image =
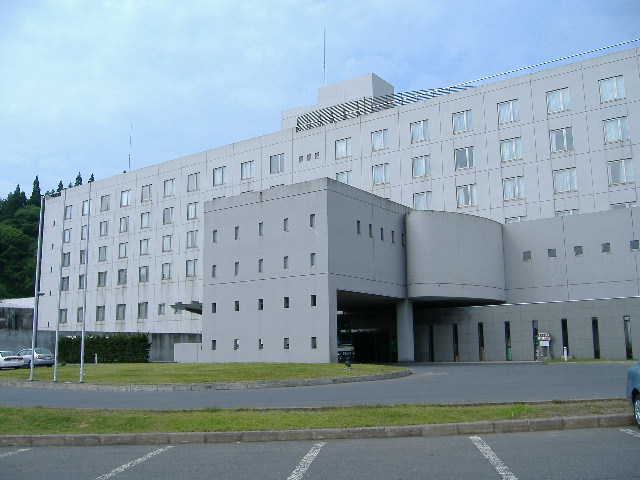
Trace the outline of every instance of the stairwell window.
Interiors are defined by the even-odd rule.
[[[101,195],[100,207],[100,211],[103,212],[109,211],[110,207],[110,195],[103,195],[102,197]]]
[[[106,261],[107,253],[107,246],[100,246],[98,250],[98,261],[102,262],[105,261]]]
[[[162,237],[162,251],[165,252],[170,252],[172,249],[172,235],[166,235]]]
[[[99,232],[100,236],[107,236],[108,234],[108,228],[109,224],[108,221],[101,221],[99,224]]]
[[[173,221],[174,207],[167,207],[163,209],[163,225],[173,224]]]
[[[573,150],[573,144],[572,127],[566,127],[560,129],[550,130],[550,143],[551,153],[555,153],[571,151]]]
[[[119,233],[124,233],[128,232],[129,228],[129,217],[121,217],[119,221]]]
[[[90,212],[90,200],[84,200],[82,203],[82,216],[88,216]]]
[[[147,283],[149,280],[149,267],[147,266],[142,266],[140,267],[139,268],[139,283]]]
[[[121,258],[127,258],[127,250],[128,242],[121,242],[123,243],[119,243],[118,257]]]
[[[196,202],[192,202],[194,203],[189,203],[187,206],[187,220],[192,220],[197,218],[197,209],[198,203]]]
[[[195,277],[196,275],[197,263],[197,259],[189,259],[187,260],[186,261],[186,277]]]
[[[126,191],[121,191],[120,200],[120,205],[121,207],[125,207],[130,205],[130,195],[131,191],[129,190],[124,190]]]
[[[151,226],[150,216],[150,212],[142,212],[140,216],[140,228],[143,229],[150,228]]]
[[[171,273],[171,263],[163,263],[161,269],[161,279],[164,280],[170,280],[172,276]]]
[[[253,161],[249,161],[241,163],[241,180],[247,180],[251,179],[255,177],[255,162]]]
[[[139,247],[140,255],[148,255],[149,251],[150,239],[146,238],[140,240]]]
[[[163,182],[163,191],[164,197],[168,197],[176,195],[175,194],[175,179],[171,178],[173,179],[168,179]]]
[[[143,185],[141,188],[141,202],[146,202],[151,201],[151,184],[147,185]]]
[[[349,171],[345,171],[336,173],[336,181],[350,185],[351,185],[351,170],[347,170]]]
[[[122,286],[126,285],[127,283],[127,269],[118,269],[117,276],[117,285]]]
[[[413,208],[417,210],[429,210],[431,202],[431,192],[421,192],[413,194]]]
[[[72,217],[72,205],[68,205],[64,207],[64,220],[70,220]]]

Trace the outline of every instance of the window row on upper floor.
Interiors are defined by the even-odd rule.
[[[609,254],[613,252],[612,246],[612,242],[602,242],[600,245],[599,253],[605,254]],[[572,248],[573,255],[576,257],[582,257],[585,253],[585,249],[584,245],[574,245]],[[629,241],[629,250],[632,252],[640,252],[640,240],[635,239]],[[553,259],[558,258],[558,252],[557,248],[546,248],[546,257]],[[533,254],[531,250],[526,250],[522,252],[522,261],[527,262],[531,262],[533,259]]]

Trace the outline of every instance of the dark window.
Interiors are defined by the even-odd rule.
[[[598,317],[592,317],[592,332],[593,344],[594,358],[599,360],[600,356],[600,349],[599,332]]]
[[[258,341],[258,349],[261,350],[265,347],[264,346],[263,342],[261,338],[259,338]]]
[[[562,318],[561,321],[562,344],[562,349],[566,348],[567,352],[567,356],[569,355],[569,351],[568,330],[568,326],[567,319]]]
[[[601,252],[604,253],[610,253],[611,250],[611,246],[610,242],[606,242],[601,244]]]
[[[452,326],[453,348],[453,361],[457,362],[458,360],[459,362],[459,346],[458,329],[458,325],[454,323]]]
[[[289,232],[289,220],[288,218],[284,218],[283,221],[283,231],[287,232],[288,230]]]
[[[532,255],[531,251],[524,251],[522,255],[523,261],[531,261],[532,257]]]
[[[384,230],[382,226],[380,229],[380,240],[383,241],[384,241]]]
[[[211,350],[216,350],[217,346],[217,340],[213,339],[211,341]]]
[[[395,232],[393,229],[391,232],[391,242],[394,243],[395,243]]]
[[[631,317],[626,314],[623,318],[625,340],[626,356],[627,360],[632,360],[633,358],[632,338],[631,335]]]
[[[356,223],[356,231],[359,236],[361,233],[361,224],[360,220],[357,220]],[[53,244],[52,247],[53,249]]]
[[[505,321],[504,323],[505,345],[505,357],[507,361],[511,361],[512,359],[511,336],[510,321]]]
[[[258,300],[258,304],[257,309],[259,310],[263,310],[264,306],[264,302],[262,298],[259,298]]]
[[[234,350],[238,350],[239,348],[239,338],[238,340],[237,338],[233,340],[233,346]]]
[[[640,249],[640,240],[631,240],[630,243],[630,249],[632,250],[636,250]]]
[[[287,296],[283,298],[283,307],[286,309],[288,309],[290,305],[290,298]]]
[[[317,349],[317,337],[313,336],[311,338],[311,349]]]
[[[239,226],[235,226],[234,229],[234,239],[237,240],[239,239]]]
[[[258,234],[259,236],[263,236],[263,222],[259,222],[258,225]]]
[[[310,214],[309,219],[309,225],[311,228],[315,227],[315,223],[316,215],[314,214]]]
[[[532,331],[533,343],[534,361],[537,360],[538,356],[538,330],[539,332],[538,320],[532,320]]]
[[[479,355],[479,359],[480,361],[484,361],[486,357],[485,356],[485,349],[484,330],[484,326],[482,322],[478,322],[478,333]]]
[[[283,346],[285,350],[288,350],[290,347],[289,337],[284,337],[283,342]]]
[[[317,296],[314,294],[313,293],[310,297],[311,306],[314,307],[318,306],[317,305]]]
[[[240,311],[240,303],[237,299],[235,302],[234,300],[234,310],[237,311],[235,312]]]
[[[574,254],[575,256],[579,256],[583,255],[583,246],[574,246]]]
[[[215,302],[214,301],[211,305],[211,313],[216,313],[217,311],[217,303]]]
[[[555,248],[551,249],[548,249],[548,256],[549,258],[553,258],[557,257],[557,253]]]
[[[372,224],[369,224],[368,229],[369,233],[369,237],[372,238],[373,238],[373,235]]]

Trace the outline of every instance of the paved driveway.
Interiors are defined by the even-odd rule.
[[[530,364],[443,365],[417,365],[411,368],[415,374],[403,378],[381,381],[319,386],[235,391],[185,392],[105,392],[45,390],[2,387],[0,395],[0,406],[40,406],[119,409],[197,409],[210,407],[227,408],[233,407],[254,408],[341,406],[350,405],[479,403],[496,402],[615,398],[623,398],[628,364],[622,363],[572,363],[552,365]]]

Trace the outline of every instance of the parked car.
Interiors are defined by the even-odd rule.
[[[628,370],[627,381],[627,397],[631,400],[636,423],[640,428],[640,362]]]
[[[25,365],[24,358],[15,354],[14,352],[5,350],[0,352],[0,369],[11,368],[23,368]]]
[[[35,349],[35,357],[34,366],[47,366],[51,367],[54,362],[53,354],[47,349],[39,347]],[[25,349],[22,349],[17,352],[17,355],[22,356],[24,360],[24,365],[29,366],[32,359],[32,351],[29,347]]]

